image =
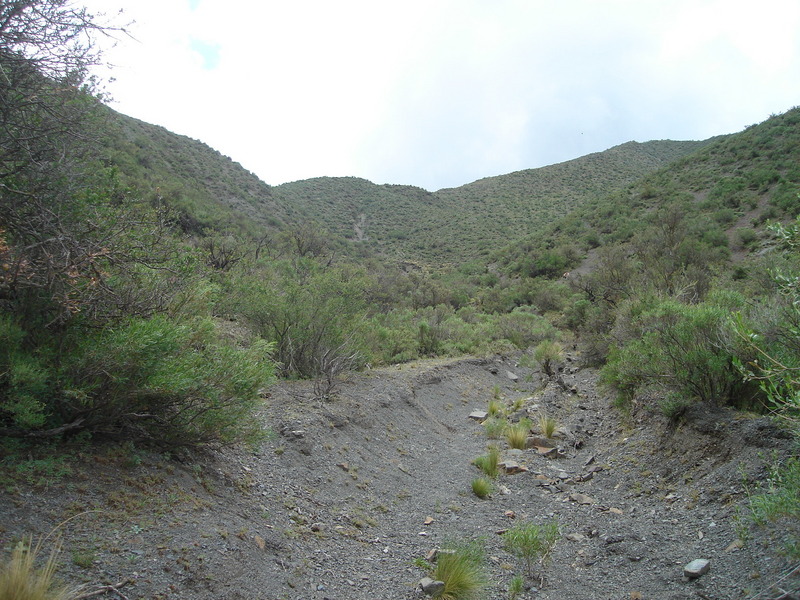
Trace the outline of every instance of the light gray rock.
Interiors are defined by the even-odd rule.
[[[424,577],[418,584],[420,589],[426,594],[430,596],[434,596],[440,593],[444,590],[445,584],[444,582],[434,580],[428,577]]]
[[[469,414],[468,418],[477,421],[481,422],[485,420],[488,416],[488,412],[483,410],[474,410]]]
[[[690,579],[695,579],[707,573],[710,569],[710,561],[706,559],[696,559],[684,566],[683,572],[684,576]]]
[[[510,371],[506,371],[506,375],[508,379],[514,382],[518,382],[519,378],[516,374]]]

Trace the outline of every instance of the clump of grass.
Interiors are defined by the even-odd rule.
[[[508,596],[510,600],[516,600],[523,593],[524,589],[524,578],[518,575],[513,577],[509,585]]]
[[[507,425],[506,420],[493,417],[490,417],[483,422],[483,426],[488,439],[498,439],[503,435]]]
[[[523,563],[527,574],[530,578],[534,577],[534,566],[538,563],[541,568],[545,567],[553,548],[560,536],[559,528],[556,521],[542,525],[531,523],[522,523],[511,528],[504,535],[504,543],[507,550],[519,558]]]
[[[516,424],[507,428],[505,433],[506,439],[510,447],[516,449],[524,449],[526,445],[529,428],[525,427],[524,424]]]
[[[500,417],[504,416],[505,410],[505,406],[501,401],[496,399],[489,400],[487,411],[490,417]]]
[[[434,579],[444,582],[445,586],[442,592],[438,597],[444,600],[476,600],[483,597],[489,581],[486,572],[486,564],[485,553],[482,543],[477,541],[466,543],[462,542],[449,544],[444,547],[446,551],[439,554],[432,575]]]
[[[72,600],[79,594],[79,589],[57,585],[54,580],[56,565],[56,558],[60,548],[55,546],[44,566],[37,568],[36,563],[37,557],[41,549],[41,542],[32,548],[32,539],[29,538],[18,543],[7,562],[0,567],[0,598],[5,598],[17,600]]]
[[[783,537],[786,552],[794,560],[800,559],[800,495],[800,458],[792,457],[782,464],[776,463],[771,470],[767,485],[759,493],[749,494],[749,505],[750,519],[757,525],[764,525],[768,522],[781,524],[785,529]]]
[[[558,427],[558,423],[556,419],[549,417],[546,413],[542,413],[539,417],[538,424],[540,430],[543,435],[547,438],[551,438],[555,432]]]
[[[485,475],[493,479],[498,476],[499,450],[494,446],[490,446],[488,450],[487,454],[480,456],[473,460],[473,464],[479,468]]]
[[[494,488],[491,480],[483,475],[472,480],[471,486],[474,494],[481,499],[485,499],[492,493]]]

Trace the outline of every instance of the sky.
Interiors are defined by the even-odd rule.
[[[481,178],[558,163],[627,142],[659,139],[696,140],[739,131],[800,104],[800,2],[794,0],[405,0],[85,0],[90,9],[129,23],[130,37],[120,36],[103,54],[113,68],[98,73],[115,79],[107,85],[114,110],[205,142],[272,185],[320,176],[358,176],[376,183],[415,185],[431,191],[463,185]]]

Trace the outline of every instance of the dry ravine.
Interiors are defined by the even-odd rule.
[[[519,598],[556,599],[766,599],[789,598],[800,588],[800,576],[781,550],[781,524],[757,528],[735,517],[746,505],[746,491],[767,476],[770,464],[790,447],[790,440],[769,419],[696,406],[677,424],[644,410],[623,417],[596,388],[596,373],[569,360],[552,379],[503,357],[425,361],[355,374],[340,384],[334,399],[314,401],[310,382],[286,382],[271,388],[262,417],[275,435],[259,450],[237,449],[206,455],[186,462],[124,448],[89,453],[69,467],[70,475],[40,484],[14,481],[0,494],[0,539],[6,552],[24,535],[45,536],[55,529],[62,542],[60,575],[69,581],[85,583],[87,597],[229,599],[331,599],[420,598],[421,558],[451,541],[479,540],[485,545],[490,582],[485,598],[509,598],[508,585],[522,567],[504,547],[502,533],[517,524],[557,522],[561,534],[541,580],[531,581]],[[559,422],[555,453],[534,447],[511,452],[503,439],[488,440],[485,426],[469,414],[486,409],[491,398],[499,398],[512,420],[546,414]],[[479,473],[471,461],[485,453],[489,444],[497,444],[510,472],[497,477],[492,495],[482,500],[473,494],[470,483]],[[708,560],[708,571],[697,578],[684,577],[684,566],[696,559]]]

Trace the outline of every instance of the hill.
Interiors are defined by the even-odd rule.
[[[324,177],[271,186],[204,143],[111,111],[103,138],[107,163],[115,165],[132,188],[161,198],[181,213],[185,230],[200,232],[205,228],[253,231],[267,227],[276,231],[314,221],[336,239],[348,240],[349,251],[360,253],[364,249],[393,258],[424,262],[433,265],[462,262],[484,256],[510,241],[540,230],[548,223],[589,200],[616,191],[671,162],[703,147],[707,142],[654,141],[643,143],[632,142],[563,163],[483,179],[463,186],[431,192],[407,185],[378,185],[357,177]]]

